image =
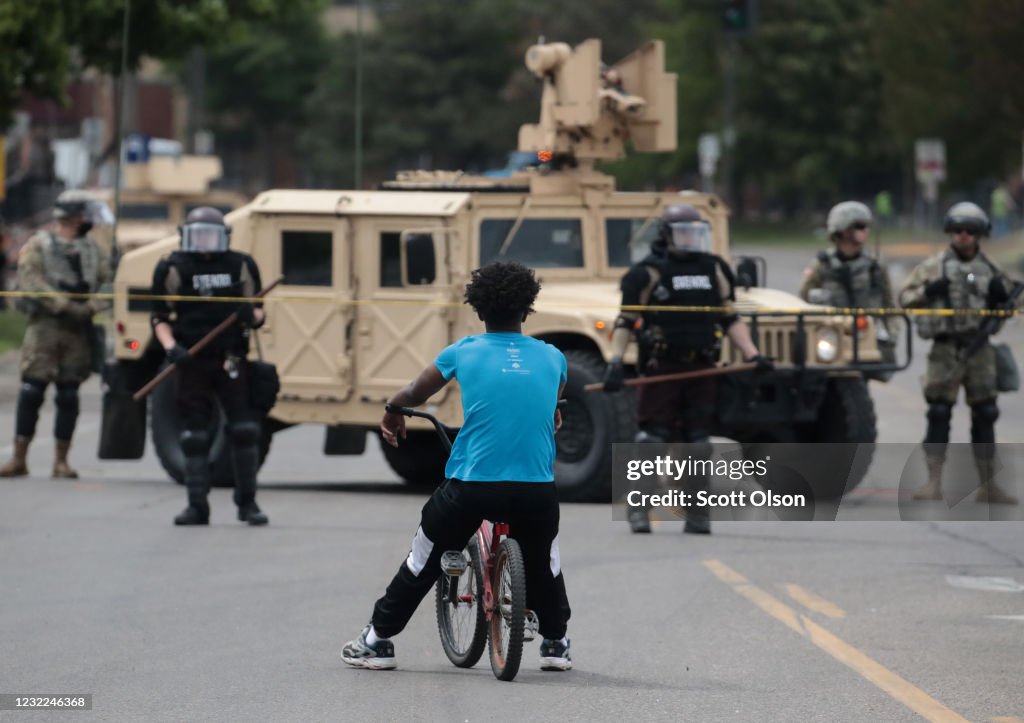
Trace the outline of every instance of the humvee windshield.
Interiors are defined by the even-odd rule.
[[[533,219],[518,220],[514,219],[494,219],[482,220],[480,228],[480,265],[495,261],[516,261],[533,268],[580,268],[584,265],[581,221],[575,218]]]
[[[658,231],[658,223],[656,218],[629,218],[607,219],[605,223],[606,247],[609,267],[627,267],[641,260],[649,254],[651,244],[656,238]]]
[[[168,204],[164,203],[122,203],[120,207],[120,216],[121,220],[170,220],[170,209]]]

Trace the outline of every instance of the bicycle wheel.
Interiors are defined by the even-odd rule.
[[[489,639],[491,668],[498,680],[511,681],[516,676],[521,662],[526,608],[526,593],[525,568],[521,548],[514,539],[506,539],[501,543],[495,563],[492,584],[497,607],[490,619],[490,632]]]
[[[483,602],[483,575],[479,551],[474,537],[463,554],[468,554],[470,562],[466,572],[454,578],[442,573],[436,584],[436,605],[438,630],[445,654],[456,667],[469,668],[476,664],[483,653],[487,637],[485,612]],[[454,603],[448,586],[454,586]]]

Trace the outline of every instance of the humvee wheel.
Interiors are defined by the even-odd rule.
[[[567,361],[567,381],[563,395],[567,402],[562,410],[563,426],[556,436],[555,478],[560,499],[567,501],[607,501],[611,500],[612,443],[633,441],[636,432],[634,394],[628,389],[615,393],[585,392],[583,388],[586,384],[602,381],[606,363],[595,354],[585,351],[571,350],[564,353]]]
[[[179,484],[184,484],[185,458],[180,446],[180,435],[184,427],[178,414],[175,401],[178,379],[173,376],[154,390],[150,398],[149,419],[154,448],[161,465],[171,478]],[[218,404],[208,428],[212,441],[209,453],[211,487],[234,487],[234,477],[230,459],[230,449],[225,428],[225,417]],[[265,420],[259,446],[259,462],[261,466],[269,450],[272,434],[272,430]]]
[[[748,436],[741,441],[746,459],[763,458],[768,452],[764,445],[775,443],[833,443],[840,445],[830,449],[827,462],[830,470],[843,470],[843,474],[829,474],[827,470],[814,474],[813,490],[808,489],[803,482],[795,482],[796,486],[787,489],[785,478],[772,479],[772,490],[781,493],[810,493],[820,500],[835,500],[856,487],[864,478],[872,460],[877,432],[875,410],[864,379],[851,377],[829,379],[816,422],[790,427],[782,427]],[[803,460],[816,459],[821,455],[809,455]],[[796,448],[788,448],[785,453],[793,454]]]
[[[444,471],[448,456],[435,431],[408,430],[406,438],[399,440],[399,447],[393,447],[378,436],[384,457],[394,472],[409,484],[419,486],[435,486],[444,479]]]

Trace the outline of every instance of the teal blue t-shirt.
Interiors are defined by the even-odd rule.
[[[435,364],[445,379],[456,378],[460,385],[465,422],[456,439],[445,471],[446,477],[467,481],[499,481],[552,482],[555,453],[554,418],[559,387],[566,380],[567,370],[565,356],[554,346],[518,333],[487,333],[464,338],[446,348],[438,355]]]

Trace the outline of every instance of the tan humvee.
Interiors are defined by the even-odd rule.
[[[179,156],[151,156],[147,162],[124,164],[119,216],[116,230],[119,253],[124,253],[174,234],[190,210],[198,206],[206,205],[215,207],[226,213],[246,203],[247,197],[235,191],[209,188],[210,184],[222,175],[221,160],[215,156],[183,155]],[[112,225],[115,201],[113,188],[90,188],[82,191],[111,210],[109,221],[96,226],[93,235],[110,250],[114,229]]]
[[[545,82],[541,123],[521,129],[519,150],[551,152],[548,165],[505,178],[479,178],[456,173],[407,172],[378,191],[269,190],[229,215],[233,247],[255,256],[265,282],[283,275],[284,281],[268,298],[268,323],[258,334],[263,356],[277,365],[283,385],[267,426],[264,452],[274,429],[303,422],[327,426],[326,454],[362,453],[367,431],[376,430],[386,398],[427,366],[444,346],[483,327],[461,297],[472,269],[496,259],[513,259],[537,269],[544,288],[524,330],[563,349],[570,365],[564,429],[559,433],[556,478],[564,499],[608,498],[612,443],[634,439],[632,394],[583,393],[582,385],[602,379],[620,296],[617,284],[628,266],[647,254],[663,207],[680,201],[680,193],[618,193],[611,178],[594,170],[594,161],[621,157],[627,138],[637,150],[660,151],[675,148],[675,76],[664,72],[663,44],[652,41],[602,74],[599,41],[590,40],[573,51],[561,44],[531,47],[526,62]],[[828,316],[790,293],[753,287],[738,290],[740,312],[782,308],[819,316],[758,316],[755,332],[763,352],[779,359],[780,371],[754,381],[750,375],[736,375],[723,385],[716,434],[744,440],[832,438],[836,441],[872,441],[875,417],[860,374],[851,363],[855,338],[862,362],[879,361],[869,321],[857,332],[852,317]],[[145,409],[117,402],[150,377],[164,356],[151,342],[146,301],[132,297],[148,292],[153,267],[179,243],[172,236],[126,255],[115,280],[116,361],[107,376],[111,421],[103,429],[144,428]],[[445,456],[432,430],[420,427],[399,450],[382,446],[393,469],[410,482],[438,482]],[[153,396],[151,420],[157,450],[171,476],[182,477],[175,414],[168,387]],[[713,194],[682,193],[712,224],[715,252],[728,259],[728,210]],[[430,409],[450,426],[461,426],[460,392],[454,384],[430,401]],[[111,432],[100,456],[123,458],[141,455],[144,440]],[[210,462],[230,480],[225,454],[215,446]],[[734,357],[725,340],[723,358]]]

